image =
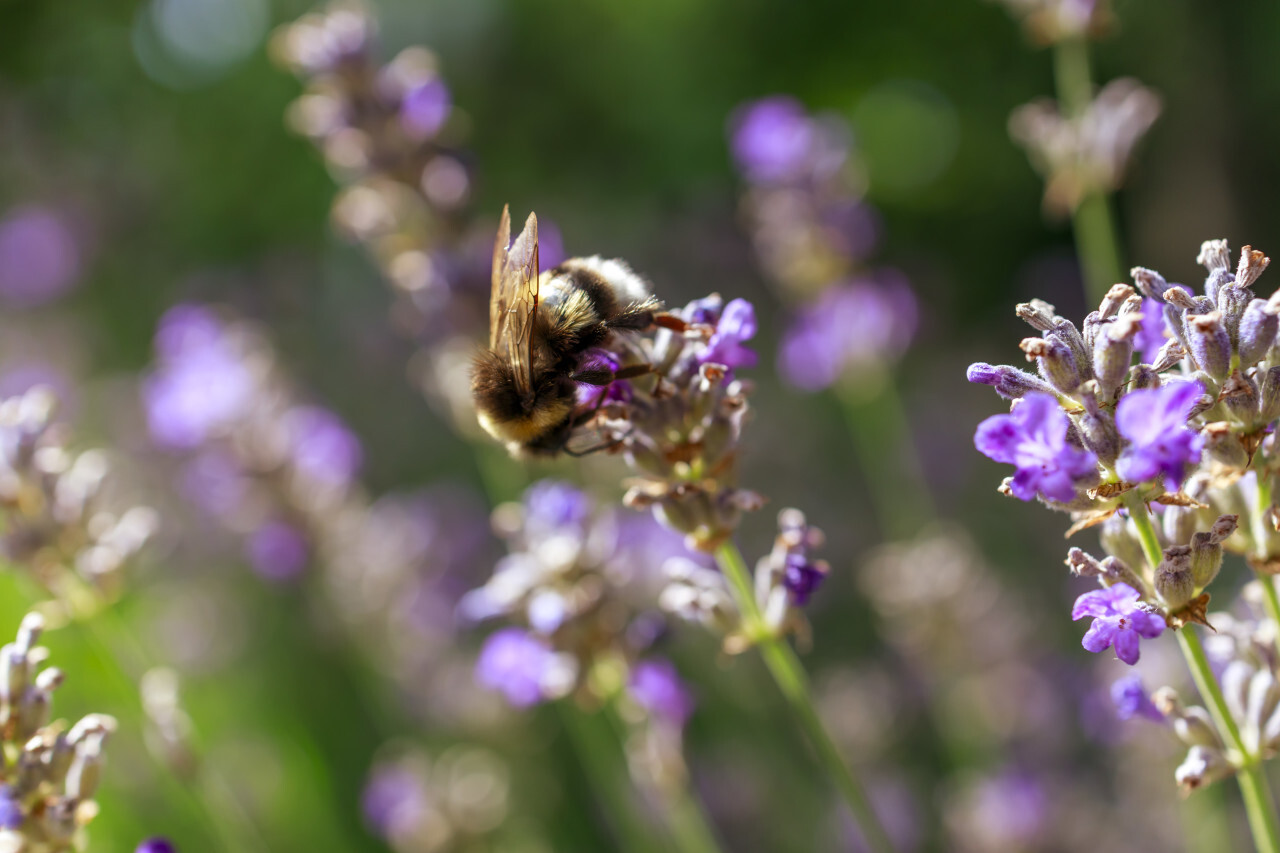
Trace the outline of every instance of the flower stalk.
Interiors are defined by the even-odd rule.
[[[804,669],[791,647],[767,628],[756,602],[749,573],[739,549],[731,540],[719,546],[715,553],[717,563],[729,581],[743,615],[744,630],[749,638],[754,640],[771,675],[786,699],[820,761],[838,789],[866,840],[869,848],[876,853],[892,853],[894,846],[874,811],[862,785],[843,758],[814,707]]]
[[[1237,776],[1252,834],[1259,853],[1280,853],[1280,824],[1277,819],[1274,801],[1259,756],[1250,754],[1246,749],[1238,726],[1227,705],[1198,636],[1189,623],[1176,632],[1181,649],[1199,693],[1206,704],[1221,737],[1240,757],[1241,764]],[[1125,504],[1137,529],[1146,559],[1154,566],[1159,565],[1162,557],[1155,530],[1146,507],[1131,491],[1125,495]],[[1264,587],[1270,587],[1274,597],[1274,587],[1265,582]]]
[[[1086,292],[1092,302],[1100,301],[1111,285],[1121,280],[1122,261],[1110,200],[1106,192],[1093,191],[1086,194],[1072,210],[1072,225],[1081,271],[1086,283]],[[1055,88],[1065,116],[1077,118],[1087,110],[1093,97],[1093,85],[1087,37],[1082,34],[1058,40],[1053,47]]]

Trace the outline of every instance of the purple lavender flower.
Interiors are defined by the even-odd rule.
[[[293,525],[283,521],[270,521],[261,526],[251,534],[246,544],[246,550],[251,566],[258,575],[270,581],[283,582],[296,579],[306,567],[309,556],[308,542],[303,533]]]
[[[501,691],[513,706],[528,707],[547,699],[546,677],[556,664],[556,654],[544,643],[519,628],[505,628],[494,633],[486,640],[476,664],[475,674],[477,682],[483,686]]]
[[[1079,596],[1072,610],[1072,620],[1078,620],[1087,616],[1095,619],[1081,641],[1087,651],[1098,653],[1113,645],[1118,658],[1131,666],[1136,664],[1140,654],[1139,644],[1141,638],[1151,639],[1159,636],[1165,628],[1164,618],[1141,608],[1139,592],[1126,583],[1117,583],[1108,588],[1092,591]]]
[[[81,274],[81,249],[71,229],[62,216],[52,210],[37,206],[24,206],[12,210],[0,224],[0,299],[20,307],[30,307],[48,302],[62,295],[76,284]]]
[[[684,725],[694,708],[694,702],[673,665],[666,660],[648,660],[637,663],[631,672],[628,686],[632,697],[643,708],[661,720],[679,727]]]
[[[1138,716],[1161,723],[1165,718],[1156,707],[1142,683],[1141,676],[1134,672],[1117,679],[1111,686],[1111,698],[1115,705],[1116,715],[1122,720],[1128,720]]]
[[[1163,304],[1155,299],[1146,298],[1142,299],[1142,318],[1140,331],[1134,340],[1134,349],[1139,353],[1141,361],[1146,364],[1154,364],[1159,351],[1170,338],[1167,329]]]
[[[180,487],[183,496],[215,518],[229,518],[242,508],[251,488],[251,482],[232,453],[216,447],[201,452],[187,463],[182,471]]]
[[[144,383],[142,390],[150,432],[158,444],[177,449],[189,449],[202,443],[219,429],[243,416],[253,403],[254,378],[249,368],[225,337],[223,327],[213,312],[200,306],[180,305],[167,312],[161,320],[155,341],[160,367]]]
[[[0,829],[19,829],[23,820],[23,811],[21,805],[12,793],[12,789],[8,786],[0,786]]]
[[[587,522],[591,515],[592,503],[587,495],[570,484],[553,480],[544,480],[533,484],[526,491],[523,497],[526,529],[544,536],[565,528],[579,528]]]
[[[287,428],[292,446],[292,455],[295,468],[304,476],[319,483],[340,487],[348,486],[357,473],[363,460],[363,453],[360,441],[335,413],[319,407],[303,406],[291,410],[287,417]]]
[[[803,553],[793,552],[786,555],[783,584],[790,595],[792,603],[798,606],[805,606],[826,575],[826,564],[816,564],[808,560]]]
[[[1187,466],[1200,463],[1203,438],[1190,431],[1186,425],[1190,409],[1205,392],[1200,382],[1174,382],[1157,389],[1136,390],[1124,395],[1117,405],[1115,419],[1118,431],[1129,443],[1117,461],[1116,470],[1121,477],[1130,482],[1146,482],[1163,474],[1166,490],[1177,491],[1185,475]]]
[[[1018,770],[1009,770],[982,781],[976,789],[971,807],[973,825],[979,829],[978,837],[1000,841],[1000,847],[1036,847],[1033,842],[1046,825],[1049,814],[1049,800],[1043,785],[1028,773]]]
[[[387,837],[407,812],[415,811],[426,798],[427,794],[420,776],[410,768],[393,763],[377,765],[370,774],[361,797],[361,807],[367,823],[374,832],[383,838]]]
[[[141,842],[136,848],[135,853],[176,853],[177,849],[175,845],[167,839],[162,837],[152,837]]]
[[[799,312],[784,336],[779,353],[779,370],[789,383],[804,390],[815,391],[830,387],[847,370],[898,357],[915,332],[917,317],[916,299],[902,276],[894,276],[885,284],[857,281],[836,285],[825,291],[816,302]]]
[[[427,139],[435,136],[448,118],[451,108],[451,98],[449,90],[440,78],[432,78],[415,86],[405,93],[400,106],[400,117],[401,125],[410,136],[416,139]]]
[[[771,96],[745,105],[731,119],[731,149],[740,169],[750,180],[765,183],[797,179],[803,174],[815,146],[816,128],[802,104],[790,96]]]
[[[539,217],[539,262],[542,269],[552,269],[562,263],[567,257],[564,247],[562,232],[554,221]]]
[[[754,337],[757,331],[757,324],[753,305],[744,299],[738,298],[726,304],[716,323],[715,330],[698,360],[701,364],[712,363],[722,365],[730,369],[755,367],[758,359],[757,354],[744,346],[744,342]]]
[[[989,417],[978,426],[974,441],[977,449],[995,461],[1015,465],[1017,469],[1011,484],[1012,493],[1021,500],[1030,500],[1038,493],[1048,499],[1067,503],[1075,497],[1076,482],[1095,474],[1097,461],[1095,455],[1067,443],[1068,419],[1052,396],[1041,394],[1029,394],[1008,414]]]

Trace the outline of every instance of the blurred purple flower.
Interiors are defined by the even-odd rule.
[[[1138,352],[1143,363],[1153,364],[1160,350],[1170,338],[1167,331],[1163,304],[1157,300],[1145,297],[1142,301],[1142,318],[1140,330],[1134,341],[1134,349]]]
[[[262,525],[250,535],[246,544],[246,551],[251,566],[258,575],[269,581],[282,582],[296,579],[306,567],[309,556],[309,546],[305,535],[295,526],[283,521],[269,521]]]
[[[167,839],[162,837],[152,837],[141,842],[136,848],[135,853],[176,853],[177,849],[175,845]]]
[[[1083,647],[1090,652],[1099,653],[1113,646],[1119,659],[1130,665],[1136,664],[1140,656],[1140,639],[1158,637],[1166,626],[1163,618],[1142,608],[1138,591],[1122,582],[1105,589],[1091,591],[1078,597],[1072,611],[1072,620],[1090,617],[1094,620],[1082,640]]]
[[[554,221],[539,217],[539,265],[542,270],[552,269],[564,261],[566,257],[563,241],[562,232]]]
[[[32,205],[15,208],[0,222],[0,299],[16,307],[30,307],[46,303],[64,294],[78,282],[82,271],[81,248],[71,228],[63,217],[51,209]]]
[[[364,788],[361,799],[362,810],[367,823],[376,834],[384,838],[388,836],[397,824],[403,822],[406,813],[414,812],[425,802],[427,794],[421,778],[409,768],[392,763],[374,766]]]
[[[557,655],[545,644],[519,628],[505,628],[494,633],[486,640],[477,660],[475,672],[477,682],[482,686],[501,691],[512,705],[519,707],[529,707],[546,699],[545,678],[555,664]]]
[[[1128,720],[1138,716],[1157,722],[1163,722],[1164,716],[1155,706],[1143,685],[1141,676],[1134,672],[1117,679],[1112,685],[1110,692],[1117,716],[1122,720]]]
[[[1166,490],[1176,491],[1180,488],[1187,466],[1200,463],[1203,438],[1186,427],[1189,411],[1204,393],[1203,385],[1196,381],[1177,381],[1159,388],[1131,391],[1123,396],[1116,407],[1115,421],[1118,431],[1129,443],[1117,461],[1116,472],[1129,482],[1145,482],[1163,474]]]
[[[787,382],[803,390],[816,391],[832,386],[847,369],[856,369],[899,357],[915,333],[917,321],[917,304],[913,293],[903,276],[891,273],[883,282],[857,281],[836,285],[823,292],[816,302],[799,312],[784,336],[779,353],[779,370]]]
[[[12,790],[9,786],[0,786],[0,829],[16,829],[20,827],[24,817],[21,805],[13,795]]]
[[[632,669],[628,685],[632,698],[643,708],[662,721],[682,728],[694,709],[694,701],[671,663],[664,660],[647,660],[637,663]]]
[[[58,368],[46,363],[33,361],[11,365],[0,376],[0,399],[20,396],[35,387],[42,386],[51,390],[59,402],[59,412],[65,415],[68,407],[74,404],[76,396],[74,382],[67,374]]]
[[[142,390],[149,428],[153,438],[160,445],[176,449],[188,449],[199,445],[224,426],[233,422],[249,411],[253,403],[254,379],[249,368],[226,339],[223,326],[211,310],[197,305],[180,305],[168,311],[161,319],[155,341],[159,364],[155,372],[144,381]]]
[[[1013,770],[988,778],[979,784],[972,804],[974,825],[980,828],[980,837],[998,839],[1011,847],[1030,846],[1045,825],[1048,815],[1049,801],[1043,786],[1026,772]]]
[[[216,448],[201,452],[187,463],[182,472],[180,488],[184,496],[193,503],[216,518],[228,518],[242,507],[250,489],[250,482],[237,460],[230,452]]]
[[[415,86],[405,93],[400,106],[400,118],[402,126],[409,135],[416,139],[427,139],[436,135],[447,119],[451,110],[451,97],[448,88],[440,78],[433,78]]]
[[[803,554],[794,552],[786,556],[783,584],[787,590],[794,605],[802,607],[806,605],[812,595],[820,585],[826,575],[825,565],[812,563]]]
[[[580,529],[590,517],[592,506],[591,501],[585,493],[569,484],[553,480],[543,480],[530,485],[523,497],[526,530],[538,536],[548,536],[567,528]]]
[[[1012,493],[1021,500],[1030,500],[1038,493],[1051,500],[1069,502],[1075,495],[1075,482],[1095,473],[1097,461],[1095,455],[1072,445],[1067,442],[1068,419],[1052,396],[1041,394],[1029,394],[1008,414],[989,417],[978,426],[974,441],[977,449],[995,461],[1015,465],[1016,471],[1011,484]]]
[[[816,131],[814,123],[801,103],[790,96],[780,95],[763,98],[740,107],[730,120],[731,148],[739,167],[749,180],[765,183],[797,179],[804,173],[814,149]]]
[[[738,298],[726,304],[716,323],[715,330],[702,353],[697,357],[700,364],[712,363],[722,365],[730,369],[755,367],[758,359],[757,354],[742,344],[754,337],[757,331],[757,324],[753,305],[744,299]]]
[[[363,451],[359,440],[336,414],[324,408],[312,406],[301,406],[291,410],[286,417],[287,429],[290,439],[293,463],[298,472],[308,479],[322,484],[341,487],[348,486],[357,473],[363,460]]]

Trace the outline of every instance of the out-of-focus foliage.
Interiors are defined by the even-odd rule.
[[[1050,63],[998,4],[975,0],[775,3],[764,0],[384,0],[377,5],[386,55],[418,43],[438,53],[475,171],[472,208],[495,221],[504,202],[557,221],[568,252],[626,257],[673,306],[713,291],[755,303],[762,359],[740,479],[780,507],[798,505],[826,532],[830,575],[808,609],[815,643],[808,661],[831,724],[891,811],[900,800],[932,815],[985,849],[1081,849],[1065,805],[1033,830],[1051,833],[1058,847],[1000,834],[999,806],[1067,802],[1107,771],[1101,740],[1119,737],[1100,679],[1066,619],[1038,619],[1070,599],[1056,518],[1003,500],[990,486],[996,470],[971,452],[972,427],[990,410],[987,395],[964,384],[963,369],[1021,330],[1008,305],[1038,295],[1073,317],[1085,310],[1068,231],[1041,218],[1042,183],[1005,131],[1011,110],[1053,89]],[[180,301],[217,302],[269,330],[277,358],[307,399],[338,412],[364,444],[363,487],[372,495],[423,490],[441,482],[511,500],[520,488],[472,454],[405,377],[412,346],[392,332],[391,298],[372,262],[329,230],[334,184],[311,145],[285,128],[284,113],[300,86],[266,57],[270,30],[309,10],[294,0],[0,0],[0,230],[20,223],[20,242],[51,241],[58,262],[37,271],[51,299],[12,290],[0,231],[0,391],[23,390],[34,377],[69,390],[62,409],[83,447],[113,445],[138,492],[170,519],[192,520],[171,486],[177,464],[147,440],[138,386],[161,314]],[[458,752],[456,733],[426,724],[441,710],[396,682],[393,662],[351,640],[312,576],[276,584],[253,573],[242,547],[209,526],[162,521],[155,545],[114,607],[146,656],[103,657],[92,628],[55,626],[42,638],[69,679],[58,692],[59,716],[108,713],[119,719],[91,833],[95,850],[129,850],[146,836],[169,835],[188,853],[225,847],[194,802],[239,802],[269,850],[380,850],[360,811],[370,768],[391,764],[437,781],[449,768],[488,773],[488,753]],[[784,388],[770,368],[787,311],[754,263],[726,138],[727,121],[742,101],[781,92],[852,122],[866,195],[883,219],[878,259],[906,272],[918,296],[921,328],[900,366],[902,392],[935,503],[977,541],[943,530],[912,552],[881,551],[868,491],[898,484],[864,482],[834,401]],[[1280,183],[1280,71],[1273,50],[1280,6],[1257,0],[1222,7],[1208,0],[1115,3],[1116,28],[1095,47],[1100,79],[1134,75],[1160,94],[1165,111],[1145,141],[1118,204],[1129,257],[1178,277],[1195,276],[1189,248],[1218,235],[1279,250],[1280,212],[1267,191]],[[699,702],[685,736],[692,775],[732,849],[812,850],[850,843],[774,693],[747,659],[718,667],[714,641],[690,630],[669,648]],[[471,721],[512,767],[485,777],[515,805],[502,850],[603,850],[609,837],[552,709],[539,709],[525,725]],[[160,663],[182,672],[182,697],[207,774],[150,759],[137,679]],[[1171,827],[1173,751],[1151,746],[1143,769],[1112,768],[1113,784],[1140,790]],[[0,573],[0,636],[10,636],[38,595],[16,573]],[[743,526],[744,551],[762,555],[776,532],[770,510]],[[464,574],[471,587],[488,578],[497,548],[490,542]],[[441,675],[440,706],[472,689],[464,666],[456,692]],[[478,639],[459,631],[455,643],[472,656]],[[1190,826],[1211,793],[1185,807]],[[1038,765],[1060,775],[1029,781]]]

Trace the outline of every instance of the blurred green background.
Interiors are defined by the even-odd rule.
[[[871,660],[893,673],[854,582],[864,555],[880,541],[867,493],[897,487],[861,476],[837,403],[781,387],[771,369],[784,309],[763,283],[736,211],[739,187],[724,138],[727,117],[741,101],[782,92],[850,119],[886,236],[874,260],[906,270],[922,302],[922,332],[900,368],[901,390],[940,513],[970,529],[1000,578],[1027,607],[1052,614],[1036,631],[1062,659],[1083,657],[1065,607],[1072,589],[1061,567],[1063,518],[997,496],[1000,469],[971,450],[972,427],[999,407],[988,391],[963,382],[970,361],[1013,362],[1023,330],[1011,306],[1038,295],[1076,319],[1086,313],[1067,227],[1040,216],[1041,183],[1005,132],[1010,110],[1053,89],[1048,52],[1032,48],[1000,5],[974,0],[779,3],[762,0],[381,0],[385,56],[409,44],[430,45],[470,129],[477,211],[492,217],[504,202],[558,222],[569,253],[627,257],[672,304],[713,290],[755,301],[762,323],[755,421],[747,433],[744,481],[778,506],[801,506],[829,535],[833,580],[811,607],[817,636],[809,667],[820,675]],[[111,0],[0,0],[0,212],[26,202],[70,205],[93,233],[81,286],[53,306],[3,312],[8,359],[60,357],[85,389],[75,417],[83,440],[145,453],[129,377],[148,365],[155,322],[167,307],[189,298],[224,303],[270,327],[281,358],[310,397],[338,411],[366,442],[365,482],[374,493],[476,477],[474,461],[404,378],[409,349],[388,327],[389,292],[364,253],[332,236],[327,217],[335,186],[311,144],[286,130],[282,116],[300,85],[266,58],[268,32],[308,10],[306,3],[227,0],[235,20],[186,0],[208,52],[187,55],[155,34],[153,3]],[[231,780],[255,791],[268,850],[383,850],[361,824],[358,800],[374,752],[391,735],[442,747],[448,740],[423,732],[371,666],[317,626],[313,602],[299,589],[266,587],[228,554],[212,570],[156,561],[119,606],[157,663],[171,658],[163,627],[177,588],[212,585],[235,602],[224,653],[186,677],[186,705]],[[1280,251],[1280,211],[1270,193],[1280,182],[1280,68],[1274,61],[1280,6],[1263,0],[1118,2],[1118,28],[1095,48],[1098,79],[1133,75],[1163,95],[1164,113],[1143,145],[1118,205],[1127,261],[1191,281],[1199,241],[1216,236]],[[702,703],[688,735],[693,764],[743,765],[784,780],[786,823],[771,831],[721,804],[730,849],[833,850],[824,795],[771,689],[748,659],[717,667],[714,642],[691,631],[675,653]],[[146,834],[168,834],[187,852],[218,849],[178,785],[147,759],[136,729],[125,722],[92,832],[93,850],[128,850]],[[536,766],[529,778],[555,782],[524,803],[547,850],[610,849],[587,784],[564,745],[554,711],[544,709],[503,748]],[[59,716],[99,710],[137,721],[136,700],[113,663],[94,656],[80,628],[50,634],[54,662],[70,674],[56,701]],[[908,714],[892,763],[929,793],[932,781],[987,759],[951,755]],[[7,637],[33,598],[4,578],[0,622]],[[748,554],[762,553],[774,533],[770,510],[741,535]],[[1075,701],[1076,685],[1056,680],[1062,703]]]

